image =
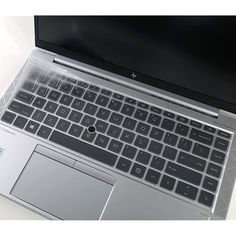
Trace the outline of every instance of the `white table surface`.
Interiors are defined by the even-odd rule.
[[[34,32],[33,17],[28,16],[26,17],[0,17],[0,98],[4,93],[4,92],[25,62],[34,47]],[[45,218],[9,200],[4,197],[0,196],[0,219],[45,219]],[[236,188],[235,186],[229,210],[227,219],[236,219]]]

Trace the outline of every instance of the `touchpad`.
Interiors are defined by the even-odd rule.
[[[25,168],[11,192],[12,195],[24,201],[61,219],[76,220],[82,219],[85,220],[92,220],[99,219],[111,192],[113,187],[112,184],[102,180],[98,177],[92,175],[84,171],[80,171],[65,165],[57,161],[53,160],[38,153],[34,153]],[[102,174],[98,175],[96,176],[102,176]],[[91,167],[92,169],[97,170]]]

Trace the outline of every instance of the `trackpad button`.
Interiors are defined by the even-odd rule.
[[[99,219],[111,192],[113,185],[92,176],[81,171],[76,170],[44,156],[38,153],[34,153],[25,168],[11,192],[12,195],[24,201],[61,219],[66,219],[71,220],[75,219],[92,220]]]

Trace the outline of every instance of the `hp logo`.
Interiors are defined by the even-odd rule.
[[[137,76],[134,72],[131,74],[131,76],[134,80]]]

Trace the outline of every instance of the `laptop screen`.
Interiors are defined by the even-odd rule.
[[[159,16],[155,17],[151,16],[134,17],[128,16],[78,16],[41,16],[35,18],[36,34],[36,46],[46,49],[71,58],[76,59],[101,68],[120,74],[133,79],[131,75],[135,72],[136,76],[134,79],[162,89],[164,89],[213,106],[236,113],[236,17],[181,16]]]

